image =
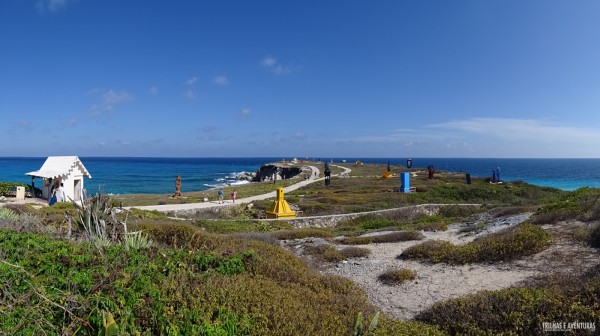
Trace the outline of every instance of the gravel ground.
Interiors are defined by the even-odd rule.
[[[462,296],[484,290],[495,290],[514,286],[531,277],[557,271],[578,272],[598,262],[598,254],[596,250],[565,240],[560,240],[544,251],[517,261],[503,263],[458,265],[432,264],[409,260],[401,260],[396,257],[405,249],[422,241],[360,245],[373,251],[368,257],[345,260],[322,270],[323,273],[338,275],[352,280],[364,289],[372,303],[390,315],[403,320],[409,320],[422,311],[437,302]],[[446,232],[423,232],[427,239],[437,239],[446,240],[456,244],[464,244],[478,237],[521,223],[531,217],[531,212],[502,218],[494,218],[486,214],[471,223],[452,224]],[[376,278],[388,269],[408,268],[417,272],[416,279],[400,285],[385,285]],[[307,244],[325,244],[326,240],[315,238],[288,241],[283,244],[297,254],[302,255],[303,246]],[[467,227],[478,227],[476,231],[464,232]],[[546,229],[553,230],[561,226],[547,226]]]

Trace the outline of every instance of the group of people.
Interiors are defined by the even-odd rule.
[[[54,186],[52,189],[51,195],[49,198],[49,205],[51,206],[58,202],[63,202],[67,201],[63,182],[58,187]]]
[[[219,204],[225,203],[224,202],[224,192],[222,188],[221,187],[218,191],[218,196]],[[237,196],[237,191],[234,189],[231,194],[232,203],[235,203]]]

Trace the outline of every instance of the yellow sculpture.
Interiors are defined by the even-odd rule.
[[[284,189],[280,186],[277,190],[277,196],[270,210],[266,211],[266,218],[296,218],[296,212],[291,210],[288,204],[284,199]]]
[[[392,173],[385,171],[384,173],[383,171],[381,178],[388,178],[388,179],[393,177]]]

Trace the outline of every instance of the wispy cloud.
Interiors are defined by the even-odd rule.
[[[564,141],[600,141],[600,134],[599,130],[586,129],[569,126],[557,125],[550,124],[545,120],[506,118],[470,118],[472,119],[450,121],[443,123],[435,124],[428,126],[431,128],[468,133],[477,134],[509,140],[527,140],[539,142],[554,143],[559,136]]]
[[[218,76],[214,79],[214,83],[217,85],[221,86],[225,86],[229,85],[229,81],[227,77],[220,75],[222,76]]]
[[[263,67],[269,71],[270,71],[277,75],[287,75],[291,74],[300,70],[300,67],[291,65],[286,65],[282,64],[274,57],[270,56],[266,56],[260,62]]]
[[[122,90],[120,91],[116,91],[112,89],[108,90],[103,90],[95,89],[90,91],[90,94],[100,96],[100,102],[92,106],[89,111],[89,114],[94,116],[101,115],[108,115],[112,114],[117,107],[134,100],[132,95],[126,91]]]
[[[155,86],[154,86],[149,89],[149,93],[152,95],[157,95],[159,93],[159,89]]]
[[[193,89],[189,89],[185,91],[184,96],[186,98],[192,100],[196,99],[196,94]]]
[[[245,108],[240,111],[239,115],[242,119],[246,119],[250,117],[252,114],[252,110],[248,108]]]
[[[552,123],[546,119],[490,118],[477,117],[425,125],[411,129],[403,128],[377,134],[366,134],[349,137],[334,137],[330,140],[338,144],[340,148],[351,148],[355,150],[379,148],[397,148],[412,156],[433,157],[587,157],[600,157],[600,150],[597,145],[600,141],[600,129],[585,128]]]
[[[192,85],[195,84],[198,80],[199,79],[195,76],[191,78],[186,81],[187,86],[188,85]]]
[[[43,14],[47,12],[51,13],[55,13],[66,8],[67,4],[73,1],[65,0],[38,0],[36,4],[36,8],[38,12]]]

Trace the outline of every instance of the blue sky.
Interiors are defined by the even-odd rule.
[[[0,2],[0,143],[0,156],[45,156],[52,155],[205,157],[218,156],[321,157],[600,157],[600,1],[409,1],[397,0],[367,1],[274,1],[44,0],[4,0]]]

